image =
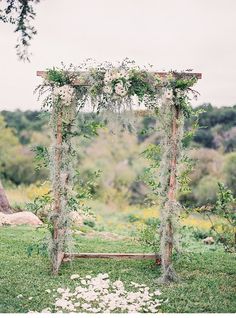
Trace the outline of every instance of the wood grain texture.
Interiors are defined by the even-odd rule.
[[[139,260],[146,259],[153,259],[155,260],[160,259],[160,256],[155,254],[151,254],[135,253],[65,253],[64,257],[67,258],[91,258],[110,259],[135,259]]]

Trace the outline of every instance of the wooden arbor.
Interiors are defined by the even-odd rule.
[[[100,258],[143,259],[155,259],[158,264],[160,260],[159,256],[152,254],[118,254],[114,253],[110,254],[99,254],[93,253],[73,254],[65,253],[61,244],[60,241],[64,241],[64,237],[65,233],[64,229],[59,227],[58,219],[62,216],[63,212],[61,194],[60,190],[54,187],[53,192],[53,199],[54,205],[53,209],[54,215],[58,216],[53,219],[53,241],[54,245],[53,260],[53,273],[57,274],[63,258],[77,257],[78,258]],[[177,202],[177,171],[178,151],[179,143],[178,136],[180,129],[182,129],[180,122],[180,113],[177,105],[172,105],[171,132],[169,137],[171,146],[170,153],[171,151],[171,159],[169,165],[169,171],[166,182],[167,184],[167,191],[165,203],[165,207],[172,206]],[[173,241],[174,231],[171,219],[171,215],[167,215],[165,219],[164,229],[165,235],[167,238],[164,242],[160,257],[163,269],[167,276],[171,270],[173,247]],[[62,147],[63,125],[63,121],[62,114],[58,114],[57,119],[56,127],[54,134],[56,145],[55,144],[54,165],[54,172],[57,176],[57,180],[61,180],[62,173],[61,169],[63,157]],[[186,78],[192,78],[201,79],[202,77],[201,73],[172,73],[172,76],[178,77],[180,74]],[[89,86],[91,84],[80,79],[74,79],[73,85]],[[157,72],[158,77],[164,79],[171,73],[162,72]],[[46,79],[47,73],[43,71],[38,71],[36,75]],[[171,209],[169,209],[169,214],[171,214]],[[164,235],[162,230],[161,236]]]

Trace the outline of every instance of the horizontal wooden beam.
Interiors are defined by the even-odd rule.
[[[155,254],[151,254],[135,253],[65,253],[64,258],[91,258],[110,259],[135,259],[139,260],[148,259],[160,260],[160,256]]]
[[[173,74],[175,77],[175,73],[177,77],[177,75],[182,75],[186,77],[197,77],[195,78],[200,79],[202,78],[202,74],[200,73],[194,73],[188,72],[184,73],[184,72],[179,73],[177,72],[172,72],[172,76]],[[158,77],[164,78],[168,76],[171,72],[154,72],[154,74],[160,76]],[[90,84],[84,82],[84,80],[80,79],[74,81],[74,85],[84,85],[86,86]],[[47,72],[43,71],[37,71],[37,76],[45,78],[47,77]]]

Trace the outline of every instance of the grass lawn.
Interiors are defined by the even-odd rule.
[[[48,289],[56,289],[60,287],[75,287],[77,282],[70,279],[71,274],[89,275],[96,275],[100,273],[108,273],[111,280],[120,279],[127,284],[131,282],[144,283],[152,289],[161,289],[163,299],[169,299],[160,308],[161,312],[189,313],[200,312],[225,312],[236,313],[236,256],[219,251],[205,250],[201,253],[197,252],[183,255],[175,260],[175,267],[180,277],[180,283],[159,287],[156,281],[160,274],[160,267],[156,267],[152,261],[122,260],[76,260],[62,265],[59,277],[55,277],[50,274],[50,264],[47,258],[36,255],[28,256],[26,252],[27,247],[41,234],[34,229],[27,227],[0,227],[0,313],[8,312],[15,313],[34,311],[40,311],[44,308],[49,307],[53,309],[54,298],[53,293],[49,294],[44,291]],[[129,240],[115,241],[106,241],[99,239],[88,239],[83,237],[77,239],[76,243],[79,251],[96,252],[144,252],[143,247]],[[23,298],[17,298],[18,294],[23,294]]]

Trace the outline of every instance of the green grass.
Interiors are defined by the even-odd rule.
[[[42,234],[33,229],[21,226],[22,227],[0,227],[0,257],[1,261],[0,272],[0,313],[8,312],[15,313],[26,312],[30,310],[39,311],[47,307],[53,308],[53,294],[46,294],[45,289],[56,289],[60,287],[74,287],[76,282],[70,280],[70,276],[76,273],[82,276],[89,274],[95,275],[101,272],[109,274],[112,280],[120,279],[128,284],[132,281],[147,284],[152,290],[159,287],[156,281],[160,274],[160,268],[155,266],[152,261],[142,261],[132,260],[128,261],[110,260],[76,260],[62,265],[59,277],[55,277],[50,274],[50,264],[46,257],[35,255],[27,257],[26,248]],[[226,254],[219,250],[213,251],[205,249],[203,253],[184,254],[175,261],[175,265],[180,277],[180,283],[167,286],[160,286],[163,298],[169,300],[160,308],[164,312],[186,313],[195,312],[236,312],[236,259],[234,255]],[[115,241],[103,241],[99,239],[88,239],[84,238],[77,238],[76,245],[80,251],[95,252],[142,252],[144,249],[131,240]],[[20,293],[24,296],[20,299],[16,298]],[[33,296],[32,300],[27,299]]]

